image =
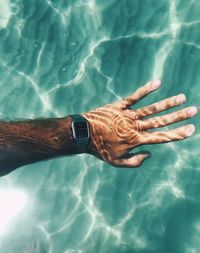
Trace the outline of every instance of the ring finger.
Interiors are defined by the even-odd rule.
[[[190,106],[192,107],[185,108],[181,110],[175,112],[162,116],[158,117],[150,118],[146,120],[141,120],[140,122],[140,126],[142,130],[144,130],[154,128],[162,127],[181,121],[187,119],[196,115],[198,111],[196,107],[194,106]]]

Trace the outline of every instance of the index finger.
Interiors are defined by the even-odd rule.
[[[150,93],[160,87],[161,84],[161,80],[158,79],[147,83],[147,84],[142,87],[141,87],[137,90],[131,95],[123,99],[122,100],[117,102],[118,106],[122,109],[128,109],[133,105]]]

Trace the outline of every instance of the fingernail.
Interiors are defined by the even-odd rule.
[[[176,104],[180,104],[186,102],[186,96],[183,94],[181,94],[177,96],[176,100]]]
[[[197,114],[198,110],[194,105],[193,107],[191,107],[187,110],[188,116],[192,117],[193,116]]]
[[[145,158],[145,159],[150,157],[150,155],[148,154],[143,154],[143,158]]]
[[[154,80],[151,84],[152,88],[155,89],[159,87],[160,87],[161,83],[161,80],[157,79],[159,80]]]
[[[189,136],[193,135],[193,134],[195,131],[195,126],[194,125],[190,125],[186,127],[186,134],[189,138]]]

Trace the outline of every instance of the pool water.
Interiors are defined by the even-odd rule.
[[[33,0],[0,0],[0,118],[4,119],[60,117],[70,114],[84,112],[128,95],[148,81],[160,77],[163,81],[162,87],[138,103],[137,107],[149,104],[180,93],[187,94],[187,105],[199,105],[200,76],[199,72],[200,52],[200,1],[172,0]],[[170,253],[200,253],[200,247],[200,148],[199,117],[169,126],[165,130],[188,123],[195,123],[197,129],[195,135],[184,141],[165,144],[150,145],[135,149],[152,151],[152,157],[143,163],[142,167],[135,169],[116,168],[86,154],[49,160],[21,167],[7,176],[0,178],[0,253],[7,253]]]

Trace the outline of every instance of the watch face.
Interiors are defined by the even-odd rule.
[[[78,138],[88,138],[89,136],[88,130],[88,126],[86,122],[74,122],[75,137]]]

